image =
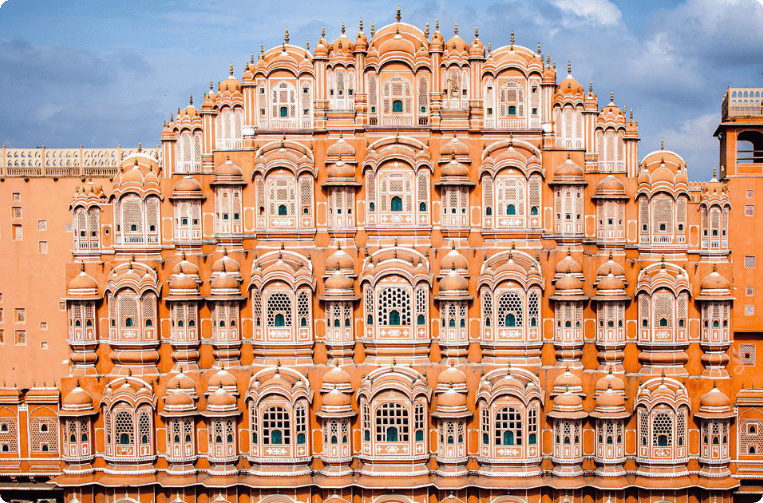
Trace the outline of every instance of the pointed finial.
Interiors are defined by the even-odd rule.
[[[475,26],[475,39],[479,38],[479,31],[478,26]]]
[[[193,97],[194,96],[190,95],[189,100],[189,105],[193,105]]]
[[[288,27],[285,28],[284,43],[287,44],[288,44],[290,39]]]
[[[551,65],[550,54],[551,53],[547,53],[546,64],[546,66],[550,66]]]
[[[371,36],[373,37],[375,34],[375,24],[376,23],[372,22],[371,27]]]
[[[610,98],[612,103],[614,103],[614,89],[613,91],[612,89]]]
[[[515,38],[514,37],[514,32],[515,31],[511,30],[511,34],[510,38],[511,44],[511,50],[513,50]]]
[[[253,51],[250,55],[250,64],[254,64],[254,56]]]
[[[539,43],[538,41],[537,48],[537,53],[540,58],[541,56],[541,60],[542,60],[541,45],[540,41]]]
[[[306,40],[306,50],[309,51],[310,49],[309,40]]]
[[[138,153],[142,152],[142,146],[141,142],[139,142],[138,147]],[[137,162],[137,159],[136,160]]]
[[[325,27],[322,27],[321,30],[321,38],[325,38]]]
[[[491,41],[489,41],[488,46],[488,53],[491,54],[492,52],[492,45]]]
[[[261,44],[260,49],[260,53],[261,57],[264,57],[264,47],[262,43]]]
[[[233,72],[234,72],[233,68],[233,64],[231,63],[229,66],[230,77],[231,76],[233,76]]]
[[[665,138],[661,139],[661,150],[664,150],[664,139]]]
[[[716,167],[714,164],[712,174],[712,178],[715,179],[716,177]]]
[[[454,27],[454,31],[455,35],[458,35],[458,23],[456,22]]]
[[[341,26],[341,34],[344,35],[346,30],[345,27],[344,23],[342,23]]]
[[[398,23],[401,22],[401,9],[399,5],[397,8],[396,17],[396,19]]]
[[[360,18],[359,23],[359,31],[362,32],[363,30],[363,22],[362,18]]]
[[[568,60],[568,75],[571,75],[571,61]]]
[[[425,38],[428,39],[429,39],[429,23],[427,20],[425,27]]]
[[[630,113],[630,117],[629,115],[631,122],[633,119],[633,109],[631,107]]]

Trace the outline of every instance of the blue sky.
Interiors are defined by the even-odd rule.
[[[372,21],[379,27],[394,20],[396,6],[401,5],[403,21],[422,26],[439,18],[441,30],[447,39],[457,21],[463,38],[471,39],[475,25],[479,26],[481,40],[497,46],[508,44],[510,31],[515,30],[516,43],[535,49],[538,41],[562,70],[570,59],[574,75],[586,88],[590,80],[603,103],[614,89],[616,104],[633,109],[640,126],[640,157],[659,147],[660,139],[687,159],[692,180],[708,179],[717,158],[717,142],[711,135],[720,118],[720,101],[727,86],[763,87],[763,0],[514,0],[393,2],[382,0],[282,0],[278,2],[206,0],[106,2],[102,1],[0,0],[0,143],[12,147],[76,147],[157,145],[163,120],[186,103],[191,93],[199,99],[211,81],[225,79],[231,62],[238,77],[251,52],[258,53],[261,41],[267,48],[280,43],[288,25],[292,43],[315,45],[323,25],[330,40],[339,35],[342,21],[352,38],[362,17],[368,32]]]

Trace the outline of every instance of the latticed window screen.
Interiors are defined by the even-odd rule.
[[[742,422],[740,430],[740,455],[759,455],[763,450],[763,421],[750,419]]]
[[[649,204],[648,200],[644,197],[639,199],[639,210],[640,226],[640,230],[641,234],[649,234]]]
[[[498,304],[498,326],[503,327],[523,327],[523,317],[522,298],[517,292],[506,292],[499,297]]]
[[[499,177],[496,183],[498,214],[502,216],[525,216],[525,188],[526,180],[518,177]]]
[[[686,420],[687,410],[685,407],[681,407],[677,413],[676,430],[676,435],[677,445],[680,447],[686,445]]]
[[[292,119],[296,117],[296,91],[294,85],[285,81],[281,81],[272,88],[271,97],[271,110],[273,119]]]
[[[134,430],[133,415],[131,411],[119,410],[114,415],[114,430],[115,442],[120,445],[134,445]]]
[[[482,299],[483,319],[485,323],[489,326],[493,317],[493,307],[492,294],[488,289],[483,289],[480,296]]]
[[[645,447],[649,447],[649,415],[648,411],[644,408],[639,408],[638,419],[639,436],[640,440],[639,445]]]
[[[268,178],[269,203],[270,207],[269,212],[271,216],[294,216],[296,212],[295,182],[293,178]],[[285,207],[286,211],[286,215],[282,215],[281,207]],[[309,197],[312,196],[308,191]]]
[[[279,406],[274,406],[267,409],[263,414],[263,445],[291,445],[291,440],[290,419],[288,411],[284,408]]]
[[[513,80],[502,83],[499,92],[499,112],[501,118],[519,117],[520,118],[525,116],[524,103],[524,90],[523,85]]]
[[[309,116],[311,111],[312,105],[312,99],[310,81],[303,81],[301,84],[302,91],[300,95],[301,106],[302,112],[302,116]]]
[[[415,406],[414,413],[414,428],[417,432],[423,430],[425,426],[425,411],[424,404],[418,401]]]
[[[429,192],[428,176],[423,170],[418,176],[418,200],[420,204],[423,203],[428,206]]]
[[[17,424],[15,418],[2,418],[0,421],[0,455],[10,453],[17,453],[18,451]]]
[[[671,294],[665,293],[659,293],[655,295],[654,306],[655,306],[654,315],[654,326],[658,328],[672,328],[674,325],[673,321],[674,313],[674,298]]]
[[[31,453],[58,453],[58,421],[54,418],[35,418],[30,421]]]
[[[529,294],[528,303],[528,311],[529,325],[532,327],[538,325],[539,313],[539,295],[537,291],[533,291]]]
[[[538,421],[537,414],[537,410],[531,406],[528,410],[528,443],[532,445],[533,444],[537,443]]]
[[[530,179],[528,195],[529,203],[529,211],[530,215],[540,214],[541,198],[541,179],[539,175],[532,175]]]
[[[656,233],[673,233],[673,201],[666,196],[657,196],[652,201],[655,226],[654,231]]]
[[[687,215],[686,198],[682,197],[679,197],[676,204],[676,221],[678,225],[678,233],[686,233],[686,219]]]
[[[148,227],[148,231],[153,234],[159,233],[159,199],[156,197],[150,197],[146,199],[146,211],[147,215],[146,219],[146,223]]]
[[[369,404],[364,402],[362,406],[362,427],[365,432],[370,432],[371,428],[371,424],[370,409]]]
[[[418,82],[418,97],[419,115],[426,115],[428,108],[428,79],[424,76],[420,76]]]
[[[395,402],[385,402],[377,407],[375,413],[375,434],[377,442],[409,442],[409,424],[410,426],[408,411],[402,404]]]
[[[300,178],[300,200],[303,213],[305,213],[305,208],[308,212],[312,212],[312,180],[309,176],[304,176]]]
[[[388,114],[394,111],[394,101],[402,101],[402,113],[409,116],[412,112],[412,96],[411,83],[397,75],[385,81],[383,85],[383,100],[384,114]]]
[[[512,407],[505,407],[500,409],[496,412],[495,425],[495,445],[522,445],[522,422],[521,413],[516,409]]]
[[[133,327],[137,326],[139,322],[138,311],[138,297],[132,293],[128,293],[127,291],[120,292],[118,297],[119,315],[120,327],[124,328],[127,327]]]
[[[756,349],[754,344],[741,344],[739,350],[739,355],[743,364],[746,365],[755,365],[756,358]]]
[[[307,414],[305,406],[302,404],[298,404],[295,409],[295,422],[296,444],[303,444],[306,442],[307,426]]]
[[[639,317],[642,321],[641,323],[642,327],[647,327],[649,318],[650,318],[649,299],[647,295],[643,294],[639,296]]]
[[[411,301],[409,292],[402,288],[398,287],[387,287],[380,291],[378,297],[378,311],[377,318],[380,326],[389,326],[392,317],[393,324],[395,320],[395,315],[390,313],[395,312],[400,325],[405,326],[411,325]]]
[[[138,425],[139,441],[141,445],[150,444],[151,440],[152,431],[153,431],[150,412],[146,410],[145,411],[146,407],[141,407],[138,413]]]
[[[298,315],[300,326],[310,326],[310,306],[309,301],[310,297],[306,290],[299,290],[297,298],[297,305]]]
[[[250,422],[251,440],[252,446],[257,446],[258,444],[259,421],[258,420],[258,410],[256,404],[252,403],[250,410]]]
[[[252,291],[252,310],[254,321],[255,326],[262,326],[262,299],[260,291],[255,288]]]
[[[156,299],[154,295],[150,294],[145,294],[142,298],[142,317],[146,326],[152,326],[156,324],[154,322],[156,310]]]
[[[368,96],[369,110],[372,114],[376,114],[377,110],[378,103],[377,84],[377,80],[376,75],[370,73],[368,83]]]
[[[364,294],[365,302],[364,301],[365,307],[366,315],[373,324],[374,304],[374,296],[372,287],[366,285]]]
[[[494,211],[493,206],[493,181],[491,177],[488,176],[484,177],[482,182],[483,188],[483,210],[486,215],[492,215]]]
[[[427,312],[427,304],[428,306],[427,297],[427,292],[424,287],[418,286],[415,291],[416,311],[417,318],[418,317],[423,315],[426,320]]]
[[[671,413],[665,412],[658,412],[654,414],[652,422],[652,446],[673,446],[673,419]]]
[[[267,327],[273,327],[280,326],[275,322],[279,314],[283,317],[283,326],[289,327],[292,326],[292,302],[290,297],[286,293],[276,292],[268,296],[267,301]]]
[[[139,200],[132,198],[123,201],[122,204],[124,232],[131,234],[142,234],[143,230],[142,206]]]

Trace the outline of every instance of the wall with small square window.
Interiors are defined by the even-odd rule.
[[[15,333],[15,342],[14,340],[15,345],[26,345],[27,343],[27,335],[25,330],[16,330]]]
[[[16,241],[20,241],[23,240],[23,228],[21,224],[13,224],[12,227],[12,240]]]
[[[48,245],[47,241],[39,241],[38,244],[38,250],[39,254],[47,254],[48,252]]]
[[[41,231],[46,231],[47,229],[47,220],[38,220],[38,230]]]
[[[749,205],[745,205],[745,216],[754,216],[755,210],[755,206],[751,204]]]
[[[755,366],[756,357],[756,349],[754,344],[742,344],[739,348],[739,355],[741,362],[745,365]]]
[[[744,312],[745,316],[753,316],[755,312],[754,309],[754,305],[749,305],[749,304],[744,306]]]
[[[15,308],[14,311],[14,323],[16,323],[21,324],[26,323],[26,313],[25,308]]]
[[[5,329],[0,329],[0,345],[5,344]]]
[[[747,286],[745,290],[745,294],[750,297],[755,295],[755,287],[753,286]]]
[[[18,192],[13,192],[11,198],[12,202],[20,202],[21,200],[21,194]]]
[[[22,218],[22,208],[17,206],[11,208],[11,218],[15,219],[19,219]]]
[[[744,258],[744,267],[747,268],[755,268],[756,266],[756,256],[752,255],[746,255]]]

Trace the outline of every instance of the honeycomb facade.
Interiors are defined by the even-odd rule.
[[[753,501],[763,476],[763,389],[755,387],[760,324],[755,317],[755,191],[763,190],[760,90],[728,90],[717,135],[721,142],[720,179],[690,183],[683,157],[663,146],[639,158],[637,123],[611,99],[604,105],[570,75],[559,80],[549,57],[515,44],[486,50],[476,32],[472,42],[402,23],[393,24],[329,42],[322,36],[312,52],[285,42],[249,61],[240,79],[230,76],[165,122],[157,150],[3,149],[1,196],[18,203],[3,272],[22,279],[4,287],[4,342],[11,362],[32,370],[29,376],[9,363],[0,395],[0,480],[8,490],[23,486],[69,503],[153,502],[318,503]],[[54,207],[44,249],[36,262],[24,249],[23,205]],[[50,347],[36,346],[40,310],[50,321]],[[36,298],[23,308],[23,297],[30,288]]]

